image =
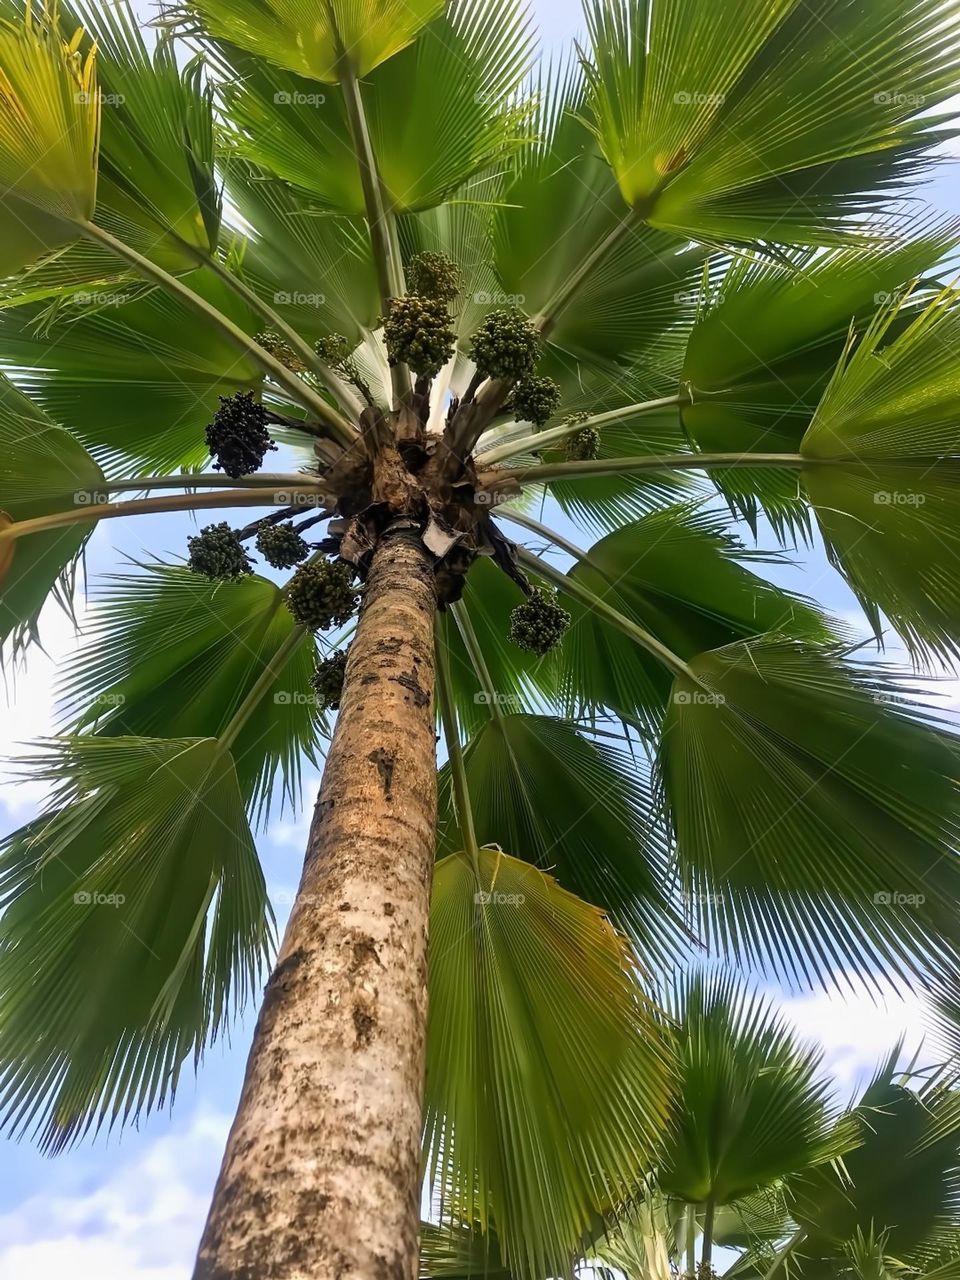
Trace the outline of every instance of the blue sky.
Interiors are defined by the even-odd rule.
[[[254,1011],[233,1032],[232,1041],[212,1049],[197,1079],[186,1076],[172,1113],[151,1116],[136,1130],[80,1147],[54,1159],[41,1156],[26,1143],[2,1142],[0,1158],[0,1280],[58,1280],[66,1273],[74,1280],[189,1280],[195,1249],[240,1086]],[[789,996],[784,1009],[803,1034],[822,1040],[843,1097],[902,1032],[915,1044],[922,1031],[923,1013],[917,1001],[892,996],[885,1007],[818,994]],[[53,682],[56,666],[77,642],[64,615],[50,610],[42,621],[47,657],[35,651],[28,671],[17,678],[15,706],[0,718],[0,754],[7,755],[14,743],[44,735],[53,729]],[[182,556],[191,525],[184,517],[154,516],[131,522],[104,522],[92,538],[87,561],[90,579],[116,568],[122,555],[137,556],[145,550]],[[285,814],[259,843],[281,926],[297,882],[306,833],[305,818]],[[819,554],[812,554],[797,568],[784,570],[776,576],[840,614],[857,616],[853,600]],[[564,47],[581,22],[578,0],[535,0],[546,52]],[[33,815],[42,796],[30,786],[16,785],[0,791],[0,831],[19,825]],[[954,161],[923,194],[936,209],[960,213],[960,165]],[[944,685],[944,695],[960,704],[957,684]],[[307,778],[307,814],[317,779]]]

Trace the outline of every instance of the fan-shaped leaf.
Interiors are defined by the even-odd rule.
[[[635,757],[608,744],[589,741],[572,725],[552,717],[506,714],[491,718],[465,746],[464,757],[476,835],[481,844],[523,849],[531,862],[554,875],[562,886],[602,908],[633,940],[642,959],[666,962],[680,935],[670,927],[674,910],[667,895],[670,874],[668,850],[658,828],[647,778]],[[444,855],[464,847],[454,810],[448,766],[441,771],[439,854]]]
[[[877,305],[903,292],[916,277],[936,265],[957,241],[958,223],[942,223],[912,227],[915,239],[896,239],[871,249],[845,248],[825,252],[793,251],[774,263],[764,257],[734,259],[722,277],[708,281],[699,296],[697,317],[687,345],[682,376],[691,389],[692,401],[681,408],[685,429],[702,451],[717,452],[795,454],[844,348],[852,319],[873,315]],[[808,511],[794,471],[737,467],[723,473],[711,472],[734,507],[755,523],[758,505],[762,505],[782,533],[808,530]]]
[[[877,630],[884,612],[915,656],[946,657],[960,653],[960,420],[957,415],[960,375],[953,355],[960,337],[960,294],[947,290],[899,333],[891,332],[900,308],[894,305],[883,310],[859,344],[845,354],[827,388],[800,448],[810,463],[804,470],[804,484],[816,511],[831,559],[847,578]]]
[[[602,539],[569,572],[574,581],[645,629],[683,659],[751,635],[778,632],[819,642],[830,635],[825,621],[809,603],[764,581],[737,561],[763,561],[763,557],[748,552],[725,531],[722,516],[674,506],[652,514]],[[638,719],[652,732],[659,723],[668,699],[671,677],[665,667],[581,601],[565,597],[564,606],[572,615],[572,623],[553,661],[562,702],[572,713],[603,706],[629,721]]]
[[[769,1002],[753,994],[730,976],[691,974],[678,981],[667,1007],[679,1026],[680,1080],[674,1106],[673,1137],[658,1170],[659,1185],[668,1194],[690,1203],[726,1204],[768,1187],[779,1179],[837,1157],[850,1145],[850,1134],[838,1129],[828,1103],[829,1081],[822,1071],[822,1053],[801,1044]]]
[[[275,677],[231,746],[240,791],[250,808],[269,814],[269,800],[279,771],[283,784],[283,799],[298,804],[302,759],[316,765],[319,719],[310,681],[316,663],[314,639],[308,632],[289,653],[282,647],[293,639],[296,625],[275,584],[254,574],[236,581],[214,582],[184,568],[149,564],[139,575],[112,577],[98,591],[99,603],[84,626],[85,643],[65,668],[59,687],[77,730],[90,729],[105,737],[215,737],[220,735],[268,668]]]
[[[172,43],[161,39],[150,57],[134,13],[125,0],[105,6],[85,0],[69,0],[96,48],[102,110],[102,127],[98,184],[98,219],[110,229],[119,228],[123,238],[170,271],[191,271],[197,264],[196,250],[209,254],[215,248],[221,217],[220,187],[214,171],[212,92],[203,83],[201,62],[194,60],[181,72]]]
[[[541,870],[494,850],[480,850],[477,872],[464,854],[445,858],[436,865],[433,885],[425,1140],[431,1182],[444,1193],[446,1213],[485,1226],[494,1219],[503,1257],[513,1273],[526,1278],[567,1272],[594,1214],[633,1186],[661,1135],[670,1085],[664,1038],[632,975],[631,955],[600,912],[566,892]]]
[[[0,310],[0,350],[9,366],[17,367],[17,380],[53,418],[68,427],[112,473],[126,475],[174,471],[200,466],[209,455],[203,433],[218,405],[218,397],[248,390],[258,392],[262,381],[259,369],[212,327],[179,302],[158,290],[131,302],[122,294],[90,295],[88,305],[76,305],[58,316],[43,333],[32,330],[41,320],[37,305]],[[257,320],[222,282],[202,271],[191,274],[189,286],[248,332],[256,331]]]
[[[229,197],[252,231],[232,265],[303,337],[312,340],[336,331],[357,343],[366,331],[376,325],[380,307],[367,233],[359,220],[330,216],[312,216],[306,203],[285,183],[270,180],[238,157],[230,156],[225,179]]]
[[[98,134],[100,109],[93,56],[81,57],[76,51],[79,35],[68,45],[58,30],[56,5],[34,13],[28,10],[24,20],[0,18],[0,93],[3,99],[0,132],[0,276],[10,274],[52,250],[59,248],[78,237],[77,223],[91,219],[95,207]]]
[[[902,974],[956,953],[958,940],[954,905],[960,886],[956,749],[952,738],[922,723],[920,710],[908,707],[909,688],[893,683],[883,668],[842,665],[828,654],[772,637],[708,652],[690,662],[691,676],[676,679],[665,719],[659,764],[675,830],[686,893],[708,939],[744,961],[770,966],[798,981],[825,980],[845,969],[869,982],[879,970]]]
[[[43,754],[26,761],[31,778],[49,782],[54,789],[46,814],[6,839],[0,853],[0,1065],[0,1109],[9,1130],[39,1132],[46,1147],[59,1148],[95,1126],[136,1115],[172,1097],[182,1064],[222,1030],[232,1009],[256,989],[271,932],[265,889],[231,759],[213,740],[76,738],[51,741]]]
[[[530,41],[520,0],[454,0],[445,14],[424,28],[416,41],[365,79],[362,94],[378,171],[389,203],[398,213],[437,206],[481,170],[497,164],[520,142],[523,110],[512,103],[529,61]],[[337,89],[319,95],[309,81],[226,49],[223,56],[240,74],[223,85],[233,145],[247,159],[300,189],[311,204],[353,216],[365,212],[359,169],[342,96]],[[465,197],[478,200],[479,188]]]
[[[854,1244],[860,1232],[883,1232],[885,1253],[897,1258],[926,1240],[934,1229],[956,1224],[960,1200],[960,1114],[955,1093],[935,1078],[917,1089],[894,1077],[893,1066],[888,1063],[864,1094],[845,1122],[855,1122],[860,1143],[844,1157],[841,1168],[822,1167],[787,1182],[792,1215],[807,1232],[802,1251],[813,1256],[835,1254],[837,1245]]]
[[[12,523],[74,509],[91,500],[93,490],[104,480],[101,470],[74,437],[52,423],[36,406],[0,375],[0,509]],[[0,542],[0,561],[7,555],[6,573],[0,575],[0,644],[12,636],[16,646],[35,630],[36,619],[49,593],[63,587],[62,597],[68,608],[72,592],[72,568],[91,528],[83,522],[27,535],[12,542]]]
[[[263,56],[282,67],[323,83],[338,83],[346,66],[360,78],[410,44],[424,25],[444,11],[446,0],[186,0],[185,11],[198,17],[212,35]]]
[[[587,10],[593,61],[587,66],[594,129],[627,203],[655,225],[699,239],[825,244],[862,230],[862,214],[880,203],[880,191],[905,182],[924,167],[924,153],[945,135],[935,111],[956,89],[960,11],[935,0],[875,0],[869,7],[847,0],[737,0],[721,6],[709,0],[593,0]]]
[[[617,233],[624,221],[623,203],[607,165],[597,155],[593,138],[575,113],[581,104],[582,88],[570,79],[540,86],[545,99],[540,126],[545,135],[537,145],[524,148],[505,186],[493,228],[497,269],[505,294],[519,298],[529,314],[550,314],[549,339],[565,357],[602,358],[621,362],[646,350],[690,313],[684,302],[700,271],[706,253],[668,232],[637,224],[624,233],[612,250],[597,262],[578,288],[575,303],[554,313],[551,303],[601,244]],[[675,335],[678,351],[684,334],[680,328]]]

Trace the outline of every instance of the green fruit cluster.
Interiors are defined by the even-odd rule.
[[[300,565],[287,587],[287,605],[298,624],[314,630],[324,630],[344,624],[354,614],[357,604],[357,595],[353,580],[353,572],[345,562],[323,560],[317,563]]]
[[[384,321],[384,340],[391,365],[405,364],[417,374],[424,377],[435,376],[453,354],[455,338],[446,304],[438,299],[418,294],[410,294],[390,300],[389,313]]]
[[[319,661],[311,682],[319,704],[323,710],[335,710],[339,708],[343,689],[347,656],[346,649],[336,652],[328,658]]]
[[[557,412],[561,399],[561,389],[555,381],[547,377],[529,376],[518,383],[512,398],[515,421],[526,421],[538,426],[543,426]]]
[[[237,579],[252,572],[252,566],[236,531],[226,521],[204,527],[199,534],[188,539],[189,566],[191,570],[212,579],[226,580]]]
[[[456,264],[444,254],[431,252],[422,252],[417,254],[410,260],[407,270],[407,280],[410,293],[435,299],[447,305],[457,298],[461,287],[461,274]]]
[[[479,372],[487,377],[515,381],[524,379],[533,373],[540,351],[540,338],[534,325],[518,307],[494,311],[487,315],[474,335],[471,355]]]
[[[546,655],[559,643],[570,623],[570,615],[556,603],[554,594],[538,589],[533,589],[527,599],[512,611],[510,618],[510,639],[519,647],[540,656]]]
[[[290,568],[302,561],[309,552],[309,546],[291,523],[274,523],[264,522],[259,527],[256,538],[256,550],[274,567],[280,569]]]

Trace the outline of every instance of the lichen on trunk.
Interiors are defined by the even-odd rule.
[[[198,1256],[193,1280],[413,1280],[418,1269],[419,1171],[427,989],[427,935],[436,820],[436,760],[433,704],[436,589],[433,565],[417,531],[399,521],[382,534],[372,558],[360,620],[348,661],[342,703],[324,772],[299,891],[260,1013],[241,1097]]]

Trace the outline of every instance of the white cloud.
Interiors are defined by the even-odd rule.
[[[825,1054],[825,1068],[836,1080],[840,1097],[846,1102],[857,1086],[869,1079],[875,1068],[891,1051],[902,1036],[904,1043],[904,1060],[909,1059],[919,1049],[928,1031],[926,1006],[920,997],[904,991],[891,991],[882,998],[866,994],[841,996],[836,993],[819,993],[781,999],[782,1011],[804,1039],[822,1044]],[[933,1061],[933,1052],[921,1053],[921,1063]]]
[[[0,1219],[0,1280],[60,1280],[64,1274],[78,1280],[188,1280],[229,1126],[229,1117],[201,1109],[186,1132],[159,1138],[137,1157],[117,1165],[114,1172],[88,1195],[33,1195]]]
[[[55,601],[50,601],[40,614],[39,629],[43,648],[35,644],[28,648],[25,665],[3,671],[4,690],[0,690],[0,783],[0,804],[10,817],[19,822],[41,803],[47,791],[47,785],[18,779],[11,783],[7,761],[23,753],[25,744],[55,732],[55,705],[54,686],[60,664],[78,648],[81,640],[73,621]],[[81,597],[76,600],[77,626],[82,625],[85,601]]]

